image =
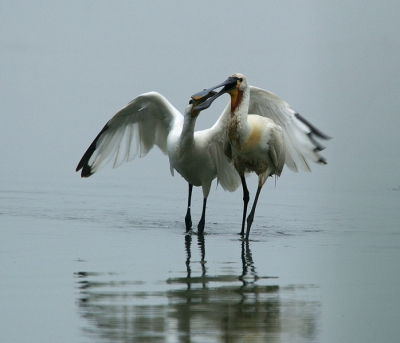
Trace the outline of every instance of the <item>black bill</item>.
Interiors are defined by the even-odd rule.
[[[198,102],[200,99],[204,98],[208,98],[208,99],[199,105],[198,105],[193,109],[196,110],[201,111],[208,108],[215,99],[216,99],[223,94],[237,86],[237,78],[235,77],[229,77],[227,80],[220,84],[211,88],[207,89],[204,90],[195,94],[191,97],[194,101]],[[215,94],[210,97],[210,94],[214,93],[216,93],[212,90],[224,86],[219,92]]]

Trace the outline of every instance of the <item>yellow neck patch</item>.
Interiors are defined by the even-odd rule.
[[[236,88],[230,92],[231,100],[231,111],[234,112],[237,107],[238,107],[241,102],[243,94],[243,91],[241,91]]]

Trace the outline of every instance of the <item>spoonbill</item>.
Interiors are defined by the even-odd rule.
[[[297,172],[299,168],[311,172],[307,159],[319,164],[326,164],[326,160],[318,153],[325,148],[317,141],[316,137],[327,140],[331,138],[323,133],[308,121],[297,113],[285,102],[273,93],[249,85],[246,78],[243,74],[237,73],[232,75],[224,82],[214,87],[202,91],[193,95],[192,99],[199,101],[205,97],[209,98],[195,106],[194,110],[201,111],[209,107],[213,101],[224,93],[228,93],[231,99],[222,116],[229,112],[229,118],[226,128],[226,142],[224,151],[228,159],[232,160],[242,182],[244,204],[241,231],[240,233],[243,237],[248,203],[250,198],[245,178],[245,173],[254,172],[258,175],[258,186],[253,205],[247,220],[246,239],[248,239],[260,192],[267,178],[274,175],[279,178],[285,164],[293,171]],[[210,97],[210,92],[223,86],[219,92]]]
[[[229,112],[223,113],[212,127],[205,130],[194,132],[195,124],[200,112],[193,107],[200,104],[216,93],[211,92],[198,100],[191,99],[185,110],[184,116],[163,96],[156,92],[149,92],[138,96],[113,116],[106,124],[91,144],[79,162],[76,171],[81,170],[81,177],[89,177],[113,159],[113,168],[132,160],[138,155],[143,158],[156,144],[164,154],[168,154],[171,174],[176,170],[189,184],[188,203],[185,219],[186,233],[192,228],[191,211],[192,186],[202,186],[203,196],[203,205],[201,218],[198,224],[198,233],[202,235],[205,225],[205,216],[207,199],[212,182],[216,178],[224,189],[232,192],[239,186],[240,180],[232,164],[225,158],[223,150],[223,140],[226,123],[229,118]]]

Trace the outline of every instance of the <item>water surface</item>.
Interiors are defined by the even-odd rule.
[[[323,194],[316,191],[298,192],[281,187],[270,197],[261,198],[249,242],[242,241],[238,235],[241,212],[240,191],[234,195],[217,190],[210,195],[205,236],[198,236],[195,231],[184,234],[185,188],[174,196],[150,190],[131,189],[111,184],[104,185],[88,184],[84,189],[76,187],[8,185],[0,191],[1,279],[0,329],[4,341],[11,342],[341,342],[399,342],[400,277],[398,270],[400,255],[400,192],[393,188],[372,192],[337,191]],[[201,208],[201,199],[195,199],[193,207],[193,222],[197,223]]]

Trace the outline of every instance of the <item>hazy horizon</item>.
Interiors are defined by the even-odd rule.
[[[183,111],[191,94],[222,81],[233,72],[244,72],[251,85],[266,89],[278,95],[319,128],[333,137],[323,154],[328,160],[328,166],[312,165],[313,174],[291,173],[286,167],[278,185],[319,189],[356,188],[391,189],[400,185],[400,160],[396,157],[400,147],[399,129],[400,51],[399,25],[400,3],[393,1],[376,2],[364,1],[325,3],[311,1],[295,2],[254,1],[246,4],[239,2],[203,2],[194,8],[183,1],[138,3],[130,2],[56,2],[39,3],[5,1],[0,6],[3,28],[0,34],[1,54],[1,113],[4,123],[0,128],[1,152],[3,180],[15,179],[22,184],[37,179],[67,182],[82,186],[79,174],[73,171],[81,156],[108,119],[129,101],[144,92],[159,91],[178,109]],[[144,160],[136,160],[113,171],[107,166],[93,178],[100,182],[112,181],[133,184],[150,173],[161,180],[160,184],[171,181],[168,159],[152,150]],[[197,129],[209,127],[214,123],[229,98],[222,97],[198,120]]]

